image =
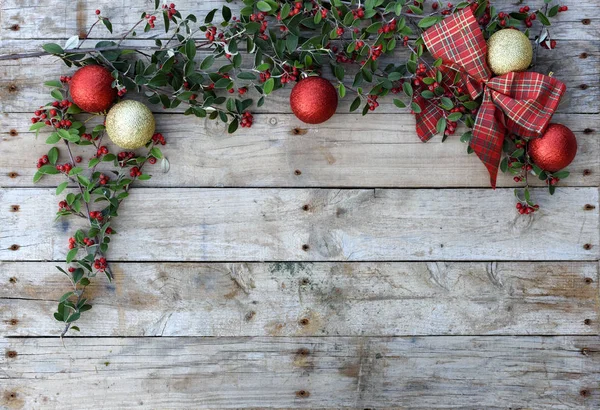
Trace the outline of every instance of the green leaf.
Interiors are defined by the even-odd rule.
[[[74,294],[72,293],[74,292],[70,291],[62,295],[60,299],[59,298],[59,303],[61,303],[65,301]]]
[[[339,94],[341,98],[344,98],[346,94],[346,89],[343,83],[340,83],[339,86]]]
[[[57,312],[56,311],[53,315],[56,320],[60,322],[64,322],[64,319],[62,315]]]
[[[500,170],[504,173],[506,173],[508,169],[508,158],[506,157],[504,157],[500,164]]]
[[[47,43],[42,46],[42,47],[45,51],[51,54],[62,54],[65,52],[64,51],[60,45],[53,43]]]
[[[538,19],[542,24],[546,26],[550,26],[551,24],[545,14],[540,11],[537,11],[536,14]]]
[[[559,5],[554,5],[548,12],[548,17],[554,17],[558,13]]]
[[[102,21],[105,26],[110,33],[112,33],[112,25],[109,19],[107,18],[102,18]]]
[[[48,159],[50,163],[50,164],[55,165],[58,159],[58,155],[59,153],[57,148],[56,147],[52,147],[49,151],[47,155],[48,155]]]
[[[413,5],[409,5],[410,10],[416,15],[421,15],[423,12],[423,10],[420,10],[422,9]]]
[[[43,176],[44,174],[40,173],[42,172],[37,171],[34,175],[33,178],[33,182],[35,183],[39,181]]]
[[[94,158],[89,161],[88,168],[92,168],[97,165],[100,161],[100,159],[98,158]]]
[[[232,16],[232,13],[230,8],[224,5],[222,9],[222,14],[224,21],[229,22]]]
[[[442,20],[443,18],[440,16],[429,16],[422,19],[418,22],[418,26],[421,28],[427,28],[432,26],[436,24]]]
[[[413,89],[411,84],[407,82],[403,83],[403,89],[404,93],[409,97],[412,97],[413,95]]]
[[[228,133],[231,134],[235,132],[237,130],[238,126],[238,119],[236,118],[229,123],[228,128]]]
[[[80,331],[80,328],[77,326],[72,326],[71,325],[70,330],[79,331]]]
[[[190,39],[186,42],[185,47],[185,51],[186,55],[189,60],[193,60],[196,54],[196,47],[194,39]]]
[[[70,170],[68,175],[71,176],[77,175],[78,174],[82,172],[84,170],[80,167],[75,167]]]
[[[54,133],[50,134],[46,141],[47,144],[54,144],[60,141],[60,137],[58,133],[56,132],[52,132]]]
[[[39,167],[38,172],[45,174],[54,175],[59,173],[59,172],[54,165],[47,164],[49,165],[43,165],[40,169]]]
[[[440,104],[442,108],[448,111],[455,107],[452,101],[447,97],[441,97],[440,100]]]
[[[263,89],[264,89],[264,93],[268,95],[269,94],[272,92],[274,87],[275,83],[273,78],[269,78],[264,84]]]
[[[200,65],[200,69],[205,70],[209,68],[213,65],[215,58],[213,55],[210,55],[203,59],[202,63]]]
[[[67,263],[71,263],[75,258],[77,254],[78,250],[77,248],[72,248],[74,249],[69,250],[68,254],[67,252],[66,261]]]
[[[436,129],[437,133],[442,134],[444,134],[444,132],[446,128],[447,122],[445,118],[443,117],[439,119],[436,125]]]
[[[290,4],[289,3],[285,3],[281,9],[280,14],[281,20],[284,20],[289,14],[291,10]]]
[[[516,149],[511,155],[511,157],[515,158],[520,157],[524,154],[524,149],[520,148],[521,149]]]
[[[461,117],[462,115],[463,114],[459,112],[456,112],[449,114],[447,118],[449,121],[454,122],[458,121]]]
[[[92,307],[92,305],[88,304],[84,304],[79,310],[80,312],[84,312],[90,310]]]
[[[558,172],[552,174],[552,176],[559,179],[563,179],[567,178],[570,174],[570,172],[565,170],[562,170]]]
[[[421,112],[421,108],[416,102],[412,102],[411,105],[411,107],[414,113],[416,114]]]
[[[56,195],[58,195],[63,192],[66,187],[67,187],[68,183],[68,181],[65,181],[58,185],[56,189]]]
[[[256,6],[260,11],[267,12],[271,11],[271,6],[265,1],[258,1],[256,5]]]
[[[396,107],[401,108],[405,108],[406,106],[406,104],[402,101],[399,99],[394,99],[393,102]]]
[[[151,179],[151,176],[147,174],[143,174],[138,177],[138,180],[142,181]]]
[[[151,155],[156,158],[159,159],[163,158],[163,155],[161,151],[158,147],[153,147],[150,152]]]
[[[215,14],[217,11],[217,9],[212,9],[206,16],[204,22],[208,24],[209,23],[211,23],[213,19]]]
[[[360,105],[361,101],[360,97],[356,97],[353,101],[350,107],[349,111],[352,112],[356,110]]]
[[[66,323],[70,323],[75,321],[79,319],[80,317],[80,313],[78,312],[76,312],[69,316],[69,317],[66,321]]]

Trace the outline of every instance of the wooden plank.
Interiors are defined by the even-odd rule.
[[[65,339],[64,344],[57,338],[13,338],[0,340],[0,346],[5,353],[0,360],[3,377],[0,404],[6,408],[59,408],[64,409],[101,408],[268,408],[357,408],[406,407],[420,409],[440,408],[493,409],[519,408],[594,409],[600,407],[600,343],[597,336],[525,337],[468,337],[356,338],[329,337],[311,338],[90,338]]]
[[[110,34],[104,27],[98,27],[91,35],[96,38],[108,38],[121,36],[137,22],[142,12],[152,11],[152,2],[136,2],[116,3],[110,0],[98,0],[91,2],[78,2],[76,6],[68,3],[58,3],[40,7],[38,0],[5,0],[0,22],[3,38],[10,39],[28,39],[32,38],[65,39],[73,35],[84,35],[96,19],[95,10],[100,9],[103,15],[111,19],[114,34]],[[552,36],[557,39],[578,39],[593,40],[598,38],[597,10],[593,1],[561,0],[560,5],[567,5],[570,11],[562,13],[552,20]],[[182,15],[195,14],[201,22],[206,14],[213,8],[221,8],[225,1],[188,0],[175,3]],[[517,11],[519,7],[514,4],[514,0],[493,1],[497,9],[505,11]],[[155,30],[143,34],[143,25],[136,33],[141,37],[165,37],[161,22]],[[543,0],[532,0],[527,2],[533,11],[543,6]],[[241,0],[226,4],[236,13],[243,7]],[[532,37],[539,32],[540,24],[536,19],[530,32]],[[221,21],[219,12],[215,18],[215,22]],[[586,25],[582,23],[582,19],[589,19]]]
[[[83,336],[340,336],[378,336],[498,334],[524,335],[599,334],[598,262],[572,263],[495,263],[279,263],[116,263],[111,266],[116,278],[110,285],[100,276],[88,290],[95,307],[80,320]],[[62,330],[51,315],[59,298],[70,287],[68,279],[56,270],[53,263],[4,263],[0,267],[0,333],[6,336],[56,336]]]
[[[289,114],[257,114],[252,130],[241,130],[231,135],[218,131],[214,122],[201,120],[195,117],[169,114],[156,114],[158,129],[167,136],[168,144],[161,148],[172,164],[168,174],[161,174],[158,165],[150,168],[155,174],[152,180],[144,182],[144,186],[179,187],[261,187],[293,187],[297,186],[334,187],[489,187],[489,175],[476,155],[466,155],[466,146],[455,136],[443,143],[436,137],[424,145],[416,136],[413,117],[408,114],[397,114],[391,122],[387,114],[371,114],[366,119],[358,115],[337,115],[323,125],[307,126]],[[59,178],[46,178],[34,185],[32,181],[36,170],[36,159],[47,153],[46,134],[42,133],[37,139],[29,131],[29,114],[0,114],[0,142],[3,154],[0,158],[0,186],[11,187],[56,186]],[[568,168],[572,175],[562,182],[560,186],[597,186],[600,182],[600,142],[596,128],[598,124],[597,116],[587,115],[557,114],[552,120],[566,125],[575,131],[579,145],[578,155]],[[511,175],[499,173],[498,187],[516,187]],[[76,154],[89,155],[92,150],[75,148]],[[544,182],[534,177],[529,179],[534,185],[545,186]],[[296,168],[302,171],[301,178],[294,174]],[[118,152],[118,148],[108,144],[110,148]]]
[[[513,190],[441,189],[378,189],[372,190],[338,189],[147,189],[135,189],[125,203],[115,227],[125,235],[116,235],[111,247],[110,259],[133,261],[296,261],[533,260],[597,260],[599,247],[598,188],[561,188],[551,199],[545,190],[537,189],[532,192],[539,201],[541,212],[523,216],[515,212]],[[67,246],[67,238],[84,222],[80,219],[67,219],[51,223],[57,202],[53,189],[0,189],[3,206],[0,211],[3,230],[0,239],[0,260],[63,260]]]
[[[561,46],[554,50],[540,49],[538,57],[538,66],[536,70],[543,73],[551,72],[567,85],[567,92],[561,102],[559,113],[600,113],[600,88],[597,80],[600,73],[600,41],[595,41],[585,41],[579,40],[561,42]],[[42,84],[49,79],[57,79],[62,75],[72,73],[75,69],[69,69],[54,57],[47,56],[42,58],[27,59],[16,61],[0,61],[0,112],[31,112],[37,107],[49,101],[48,89]],[[291,87],[287,87],[276,92],[269,96],[264,106],[260,108],[252,108],[252,112],[281,113],[291,113],[289,106],[289,94]],[[397,114],[404,111],[398,109],[393,103],[393,98],[387,97],[381,99],[376,112]],[[14,42],[7,42],[9,52],[14,52],[19,48],[38,50],[45,41],[37,40],[20,46],[14,45]],[[340,101],[337,113],[347,113],[354,96],[349,90],[347,97]],[[400,59],[406,58],[406,51],[400,50],[393,56]],[[183,105],[168,112],[183,112],[186,106]],[[153,45],[153,42],[137,41],[134,45]],[[155,112],[163,111],[161,106],[156,105],[151,107]],[[143,96],[131,95],[127,97],[145,100]],[[204,55],[199,53],[196,59],[201,59]],[[326,67],[325,74],[331,78]],[[565,61],[574,62],[566,65]],[[24,44],[22,40],[16,44]],[[354,113],[358,118],[360,113]],[[390,56],[389,61],[394,61]]]

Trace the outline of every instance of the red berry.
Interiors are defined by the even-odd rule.
[[[100,15],[101,12],[98,8],[96,11],[95,9],[95,14],[98,15]]]

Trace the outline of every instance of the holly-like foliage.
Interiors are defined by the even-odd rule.
[[[422,31],[462,8],[471,7],[486,37],[505,27],[529,30],[536,20],[541,28],[536,38],[535,56],[539,47],[554,48],[557,42],[550,37],[550,19],[567,8],[546,0],[542,9],[534,10],[522,5],[514,10],[497,10],[489,0],[469,0],[454,4],[437,0],[296,1],[244,0],[242,9],[235,15],[227,4],[200,17],[191,14],[184,17],[173,4],[163,5],[155,0],[154,9],[143,13],[135,24],[118,41],[98,41],[93,48],[83,48],[84,40],[72,37],[64,47],[53,43],[43,45],[46,53],[59,56],[68,67],[98,64],[110,68],[120,97],[129,92],[143,93],[151,103],[170,110],[182,106],[185,114],[225,122],[230,133],[241,127],[252,127],[253,118],[250,109],[264,105],[267,96],[307,75],[322,75],[331,78],[341,98],[351,98],[350,111],[359,110],[364,115],[378,108],[378,99],[392,95],[394,106],[419,114],[425,103],[438,105],[444,112],[436,127],[443,141],[455,133],[460,126],[472,129],[480,102],[472,99],[456,77],[448,78],[441,69],[442,61],[431,61],[420,36]],[[61,173],[69,180],[58,186],[57,195],[72,181],[79,189],[68,194],[57,216],[75,215],[88,219],[89,228],[75,232],[66,261],[73,266],[64,272],[72,280],[74,289],[62,296],[55,318],[66,323],[65,332],[90,305],[82,295],[91,278],[101,271],[113,278],[104,256],[111,238],[111,222],[134,179],[148,179],[141,171],[145,163],[163,155],[152,142],[145,155],[104,153],[100,143],[105,128],[99,124],[87,135],[84,123],[75,120],[67,125],[51,123],[52,131],[47,143],[63,143],[69,154],[69,161],[58,169],[58,151],[52,147],[35,178],[36,182],[42,175]],[[569,174],[565,170],[552,175],[539,169],[528,159],[526,140],[512,135],[505,143],[506,158],[502,162],[501,171],[515,173],[515,180],[526,181],[529,170],[547,180],[552,194],[556,182]],[[71,103],[61,105],[67,98],[65,82],[51,82],[52,95],[59,103],[57,120],[70,121],[79,109]],[[126,40],[138,38],[138,31],[161,30],[156,26],[161,22],[168,39],[155,41],[153,46],[130,46]],[[78,166],[70,152],[72,146],[91,145],[98,151],[86,168]],[[97,9],[97,18],[87,35],[101,22],[112,34],[112,22]],[[537,209],[526,187],[523,200],[519,197],[519,209]],[[114,165],[109,178],[95,169],[101,162]],[[40,130],[47,122],[39,117],[31,129]],[[105,204],[104,208],[91,215],[91,204]],[[459,139],[469,145],[471,133],[468,129]],[[46,116],[55,105],[39,108]]]

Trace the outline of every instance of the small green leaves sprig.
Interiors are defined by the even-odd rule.
[[[147,163],[156,163],[160,158],[163,168],[168,167],[168,162],[157,145],[165,142],[162,134],[157,133],[147,145],[145,154],[137,155],[133,152],[110,153],[107,146],[101,144],[106,131],[104,125],[96,125],[89,132],[85,123],[101,115],[91,114],[84,120],[79,119],[85,115],[75,104],[68,100],[68,77],[61,77],[61,81],[49,81],[45,83],[51,90],[52,101],[35,111],[30,129],[38,134],[41,130],[50,130],[45,143],[52,145],[48,152],[38,160],[38,169],[33,178],[34,183],[50,175],[61,175],[65,180],[56,187],[56,195],[62,195],[70,185],[75,187],[58,204],[57,218],[72,216],[80,217],[87,222],[87,228],[78,229],[69,240],[66,258],[67,268],[56,267],[70,279],[72,289],[61,296],[54,318],[64,324],[63,336],[69,329],[80,330],[72,324],[77,321],[82,313],[92,308],[84,294],[92,279],[99,273],[104,273],[110,281],[114,278],[106,259],[111,238],[116,232],[112,226],[113,218],[117,216],[121,204],[129,195],[129,189],[136,180],[148,180],[152,176],[141,172]],[[92,147],[93,155],[85,166],[83,158],[75,153]],[[65,162],[61,163],[61,151],[58,146],[63,146],[62,153]]]
[[[516,183],[520,183],[524,182],[525,186],[521,189],[515,189],[515,196],[517,199],[516,209],[522,214],[529,214],[538,210],[540,206],[532,201],[529,183],[529,174],[545,182],[548,188],[550,195],[554,194],[558,182],[568,177],[571,174],[565,169],[553,173],[542,169],[531,160],[528,152],[529,140],[524,138],[513,136],[514,137],[505,139],[503,146],[504,157],[501,161],[500,168],[502,172],[511,174]]]

